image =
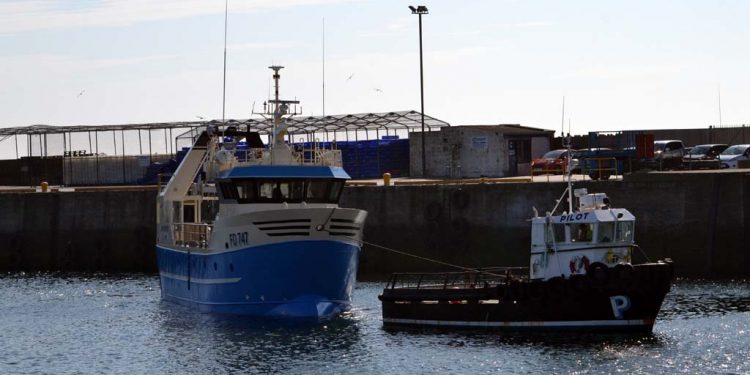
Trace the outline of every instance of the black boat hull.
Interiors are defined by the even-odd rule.
[[[421,288],[386,288],[379,297],[382,302],[384,326],[426,326],[482,328],[517,331],[530,330],[535,331],[558,330],[632,332],[651,332],[665,295],[669,292],[673,274],[672,263],[652,263],[614,269],[566,279],[556,278],[546,281],[509,281],[505,283],[475,283],[467,287]]]

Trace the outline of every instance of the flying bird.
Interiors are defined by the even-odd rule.
[[[204,117],[202,116],[194,116],[197,118],[201,120],[204,120]]]
[[[77,94],[77,98],[82,96],[85,92],[86,91],[85,89],[81,91]]]
[[[384,91],[378,88],[374,88],[373,90],[380,93],[384,93],[382,92]]]
[[[353,78],[354,74],[353,73],[345,80],[347,81],[351,80]]]

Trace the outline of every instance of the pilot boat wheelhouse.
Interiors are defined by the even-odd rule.
[[[340,151],[314,147],[296,151],[283,142],[286,102],[276,98],[274,114],[275,134],[273,145],[264,146],[257,134],[219,126],[202,131],[159,197],[157,251],[163,299],[210,312],[273,317],[328,318],[349,308],[354,286],[366,211],[340,208],[338,202],[348,176],[341,166]],[[243,139],[252,146],[247,150],[237,150],[236,146]],[[278,67],[272,67],[278,88]]]

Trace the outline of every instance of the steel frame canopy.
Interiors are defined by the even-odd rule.
[[[384,130],[391,131],[402,130],[413,131],[421,127],[421,113],[413,110],[395,112],[299,117],[292,117],[286,120],[288,124],[287,133],[294,135],[327,132],[336,132]],[[222,125],[221,121],[217,120],[206,121],[155,123],[120,125],[88,125],[66,126],[34,125],[23,127],[0,128],[0,140],[8,136],[21,135],[52,134],[84,132],[95,132],[141,130],[171,129],[180,128],[197,128],[209,125]],[[225,121],[225,126],[246,126],[248,131],[254,131],[264,135],[271,133],[273,127],[272,120],[261,118],[240,120],[229,120]],[[430,131],[451,125],[444,121],[425,115],[425,125]]]

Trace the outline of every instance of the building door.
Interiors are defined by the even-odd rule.
[[[508,176],[517,176],[520,174],[526,174],[530,173],[531,151],[531,139],[510,139],[508,142]]]
[[[518,160],[517,151],[517,140],[508,140],[508,160],[509,164],[508,175],[511,176],[518,176],[518,169],[517,164]]]

